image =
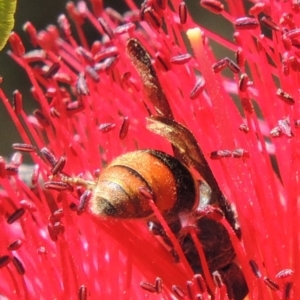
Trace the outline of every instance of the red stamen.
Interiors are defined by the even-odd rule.
[[[224,5],[219,1],[213,0],[201,0],[200,3],[201,6],[207,9],[213,13],[217,14],[221,14],[222,13],[224,9]]]
[[[20,208],[16,210],[15,209],[14,213],[13,213],[7,218],[7,222],[8,224],[12,224],[16,221],[20,219],[24,214],[25,213],[25,209],[24,208]]]
[[[22,98],[22,94],[17,90],[16,89],[13,93],[13,102],[14,110],[16,114],[17,115],[21,114],[23,110],[23,107],[22,102],[23,104]]]
[[[293,275],[294,273],[294,271],[290,269],[286,269],[282,270],[276,274],[276,278],[284,279],[289,277]]]
[[[101,26],[104,33],[108,35],[107,36],[111,39],[113,39],[114,35],[113,31],[112,30],[106,21],[106,20],[100,17],[99,19],[98,17],[98,20]]]
[[[190,93],[190,97],[193,101],[194,100],[204,91],[205,85],[205,81],[201,78],[199,78]]]
[[[21,248],[22,244],[23,244],[22,240],[19,239],[15,241],[8,245],[7,248],[8,251],[15,251]]]
[[[10,35],[9,40],[10,45],[14,53],[19,56],[23,56],[25,53],[25,49],[23,44],[18,34],[14,32],[13,31]]]
[[[172,291],[175,295],[177,297],[181,299],[185,298],[186,295],[184,291],[179,286],[173,285],[172,287]]]
[[[79,299],[80,300],[87,300],[88,296],[88,291],[86,286],[85,285],[81,285],[83,286],[80,286],[78,295]]]
[[[190,61],[191,57],[191,55],[189,54],[183,54],[181,55],[173,56],[170,60],[171,63],[178,65],[185,64]]]
[[[279,88],[276,93],[277,96],[286,103],[286,104],[291,105],[295,104],[295,101],[291,95]]]
[[[254,260],[250,260],[249,263],[252,270],[254,274],[257,278],[262,278],[262,275],[258,267],[258,266]]]
[[[140,284],[141,288],[149,292],[154,293],[156,292],[156,286],[148,282],[142,281]]]
[[[123,120],[119,134],[119,138],[122,140],[126,138],[129,128],[130,121],[129,117],[125,116]]]
[[[157,277],[155,281],[155,285],[156,291],[157,293],[161,293],[162,292],[162,288],[163,282],[161,278]]]
[[[23,25],[23,29],[27,34],[30,40],[30,42],[35,48],[38,44],[37,35],[37,33],[36,29],[31,22],[27,22]]]
[[[80,215],[84,212],[86,211],[89,201],[92,195],[91,191],[87,190],[81,195],[77,209],[77,214]]]
[[[47,189],[51,189],[59,191],[61,191],[65,190],[70,189],[70,188],[69,184],[65,183],[66,182],[56,181],[47,181],[49,182],[45,182],[44,187]]]
[[[275,291],[279,290],[279,288],[278,284],[277,284],[269,278],[268,277],[264,277],[264,279],[263,279],[266,285],[271,289]]]
[[[292,282],[288,282],[286,283],[285,284],[283,290],[283,298],[281,299],[286,300],[292,299],[291,298],[293,284]]]
[[[11,260],[10,256],[6,255],[2,256],[0,258],[0,269],[6,266]]]
[[[185,24],[187,20],[187,8],[185,2],[181,2],[179,5],[179,16],[180,22],[181,24]]]
[[[243,30],[255,29],[259,27],[259,23],[256,18],[242,17],[237,19],[236,20],[234,24],[236,29]]]
[[[24,275],[25,273],[25,269],[22,263],[17,257],[13,256],[12,261],[17,271],[20,275]]]
[[[280,29],[278,25],[269,17],[268,17],[265,16],[260,19],[260,22],[268,28],[272,30],[279,31]]]
[[[66,158],[63,156],[61,156],[56,162],[51,171],[53,175],[57,175],[55,174],[60,173],[62,172],[66,162]]]
[[[35,147],[31,145],[22,143],[15,143],[12,145],[13,149],[24,152],[31,152],[35,151]]]

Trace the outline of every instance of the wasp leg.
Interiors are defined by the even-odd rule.
[[[153,233],[153,235],[157,236],[160,243],[169,251],[173,258],[175,263],[179,263],[180,259],[178,254],[174,248],[172,243],[161,225],[158,222],[150,221],[146,224],[148,224],[148,228],[151,233]],[[173,230],[177,231],[180,229],[170,229],[174,232]],[[178,223],[176,223],[176,227],[178,227]]]
[[[232,262],[235,258],[235,253],[232,245],[230,239],[229,235],[227,231],[223,226],[223,225],[216,221],[205,217],[201,217],[197,222],[197,227],[199,230],[197,234],[197,237],[201,243],[205,256],[208,266],[211,272],[218,270],[226,266]],[[187,234],[182,237],[179,240],[186,257],[192,268],[195,273],[203,273],[200,258],[198,252],[190,235]]]
[[[248,287],[246,283],[245,278],[242,271],[239,266],[235,263],[233,262],[224,268],[218,271],[221,275],[222,279],[226,286],[228,295],[230,299],[239,300],[243,300],[249,292]]]

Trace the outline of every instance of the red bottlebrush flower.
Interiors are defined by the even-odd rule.
[[[24,28],[35,49],[27,51],[17,33],[11,33],[9,55],[26,71],[32,84],[32,94],[40,108],[28,116],[22,108],[22,94],[16,90],[12,104],[0,88],[0,97],[23,139],[12,146],[16,150],[31,156],[34,166],[24,166],[19,152],[9,162],[0,157],[0,194],[2,239],[0,250],[0,296],[9,299],[34,299],[38,294],[41,299],[206,299],[283,299],[295,299],[300,295],[298,250],[299,188],[299,81],[299,5],[297,1],[254,4],[247,13],[241,1],[228,1],[225,6],[219,1],[199,1],[216,21],[223,17],[232,28],[233,42],[193,21],[182,1],[145,1],[140,9],[131,0],[127,0],[129,11],[122,15],[110,8],[105,9],[101,0],[90,0],[91,8],[83,1],[67,4],[68,16],[60,15],[57,26],[51,25],[39,33],[30,22]],[[84,28],[86,22],[98,30],[99,40],[88,42]],[[213,41],[233,52],[217,58],[211,47]],[[74,22],[78,38],[74,37],[69,20]]]

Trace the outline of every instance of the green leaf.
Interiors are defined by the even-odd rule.
[[[13,28],[14,24],[14,14],[16,10],[16,6],[17,0],[0,0],[0,49],[1,51],[4,47]]]

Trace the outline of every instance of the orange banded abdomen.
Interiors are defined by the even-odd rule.
[[[111,162],[101,174],[95,186],[91,200],[91,210],[95,215],[106,216],[110,216],[116,218],[143,218],[153,215],[152,211],[149,205],[149,200],[139,192],[141,187],[147,188],[152,193],[154,202],[161,212],[165,215],[171,215],[178,214],[179,211],[186,211],[192,209],[197,198],[197,190],[195,181],[187,167],[182,164],[179,160],[163,152],[155,150],[138,150],[121,155]]]

